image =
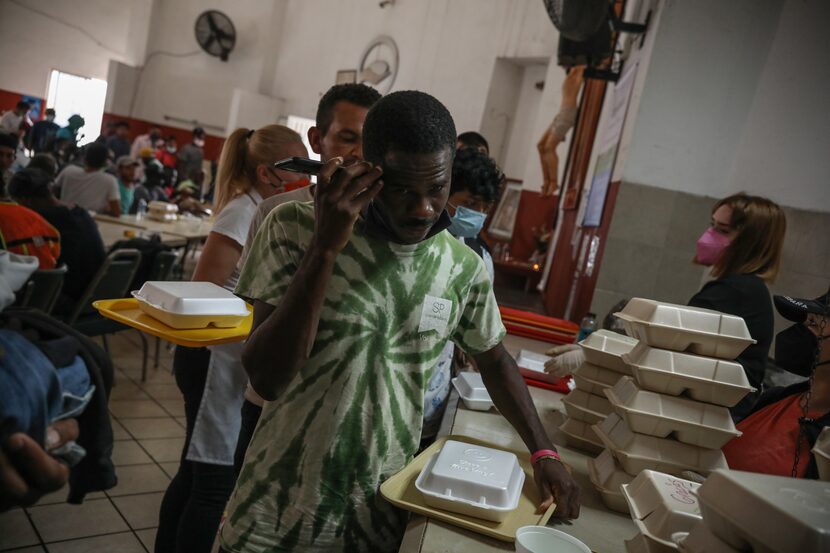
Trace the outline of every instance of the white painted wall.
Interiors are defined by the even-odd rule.
[[[541,118],[539,113],[540,103],[543,91],[536,88],[536,83],[544,81],[547,71],[547,65],[541,64],[523,66],[522,77],[513,126],[505,160],[502,169],[506,176],[513,178],[524,179],[528,165],[539,165],[536,144],[539,138],[535,133],[536,121]],[[539,180],[526,181],[522,184],[525,189],[541,190],[541,168],[539,168]]]
[[[146,58],[139,80],[136,99],[130,113],[121,114],[143,119],[183,127],[189,124],[167,120],[166,117],[194,120],[208,126],[208,133],[221,134],[227,123],[234,90],[238,89],[261,93],[260,80],[267,66],[272,64],[277,52],[267,50],[273,43],[272,34],[279,32],[282,2],[274,0],[216,0],[208,6],[198,0],[159,1],[153,11]],[[224,12],[231,18],[237,30],[237,42],[228,62],[224,62],[203,52],[196,42],[193,29],[196,17],[208,8]]]
[[[320,0],[288,0],[284,19],[291,24],[283,26],[278,55],[272,56],[276,67],[271,95],[285,98],[287,113],[313,118],[320,95],[334,83],[336,70],[355,68],[366,44],[380,34],[394,37],[400,51],[400,69],[394,89],[400,90],[417,88],[431,93],[448,106],[459,130],[478,129],[481,122],[493,68],[498,57],[519,58],[547,58],[555,53],[558,35],[539,0],[400,0],[393,6],[381,10],[373,0],[342,0],[338,2],[324,2]]]
[[[730,0],[665,1],[647,77],[634,121],[623,177],[625,181],[718,198],[740,190],[769,196],[783,205],[830,212],[830,201],[826,193],[830,162],[828,91],[830,87],[830,66],[826,59],[830,43],[822,24],[830,18],[830,4],[821,0]]]
[[[114,59],[128,63],[136,63],[146,44],[152,0],[5,0],[0,3],[0,76],[0,88],[24,94],[46,97],[49,74],[54,69],[86,77],[107,79],[109,60]]]
[[[805,209],[830,212],[830,62],[827,57],[830,52],[830,34],[827,30],[827,23],[830,19],[830,3],[825,0],[788,0],[784,6],[775,36],[751,106],[741,141],[737,146],[728,181],[734,190],[746,190],[767,196],[782,204]]]

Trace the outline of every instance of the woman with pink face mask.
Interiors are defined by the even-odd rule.
[[[765,198],[739,193],[718,201],[712,210],[711,226],[698,238],[695,263],[711,266],[711,275],[714,279],[706,284],[689,302],[690,306],[706,308],[743,317],[751,335],[757,342],[746,349],[737,359],[743,366],[750,382],[758,391],[748,396],[731,410],[734,419],[739,420],[747,415],[761,393],[770,346],[774,337],[772,301],[767,287],[776,277],[779,269],[786,227],[785,215],[778,205]]]

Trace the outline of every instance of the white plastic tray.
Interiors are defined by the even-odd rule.
[[[695,494],[700,485],[693,482],[646,469],[629,483],[621,486],[622,493],[629,506],[632,518],[640,531],[649,541],[655,541],[666,548],[677,549],[678,534],[686,535],[701,519],[700,506]]]
[[[683,553],[743,553],[724,542],[714,534],[705,523],[702,521],[695,525],[689,534],[683,540],[679,541],[679,550]]]
[[[603,329],[592,333],[579,343],[583,350],[587,362],[608,369],[628,375],[632,374],[630,369],[622,359],[622,355],[628,352],[637,344],[637,340],[608,330]]]
[[[697,402],[692,400],[641,390],[630,377],[623,377],[614,388],[609,389],[605,392],[614,410],[627,424],[632,431],[662,438],[672,436],[681,442],[710,449],[720,449],[733,438],[742,435],[736,428],[726,407]]]
[[[629,513],[629,507],[621,491],[621,485],[630,483],[633,478],[618,467],[610,450],[604,449],[597,458],[587,460],[589,478],[596,489],[600,494],[606,506],[613,510],[623,513]]]
[[[698,401],[731,407],[735,405],[747,394],[754,391],[747,378],[744,369],[739,363],[653,348],[641,342],[628,354],[623,355],[623,359],[631,368],[634,376],[641,388],[674,396],[685,395]]]
[[[469,372],[462,372],[451,381],[467,408],[472,410],[485,411],[493,407],[493,402],[484,384],[480,373],[467,371]]]
[[[714,534],[729,545],[742,551],[750,548],[755,553],[798,553],[830,551],[830,483],[738,471],[719,470],[712,473],[698,491],[704,521]]]
[[[591,425],[585,423],[585,422],[574,419],[567,419],[559,428],[565,436],[567,445],[575,449],[581,450],[593,454],[597,454],[603,450],[603,445]]]
[[[183,329],[204,328],[211,325],[221,328],[238,327],[249,314],[244,301],[229,291],[215,284],[208,282],[179,282],[147,281],[139,291],[133,291],[132,296],[136,298],[140,309],[150,316],[175,329]]]
[[[615,315],[622,320],[627,333],[650,346],[682,352],[687,351],[705,356],[727,359],[734,359],[743,352],[746,347],[755,342],[749,333],[744,320],[740,317],[709,310],[671,304],[640,298],[632,298],[623,310]]]
[[[425,503],[430,506],[498,522],[502,521],[517,506],[524,482],[525,474],[513,453],[452,440],[448,440],[439,452],[428,461],[416,480],[416,487],[424,496]]]
[[[562,398],[562,402],[569,417],[575,419],[591,424],[595,424],[603,420],[606,416],[612,412],[612,408],[611,404],[605,397],[591,394],[579,389],[575,389]]]
[[[626,424],[617,414],[613,413],[601,423],[592,427],[606,448],[610,449],[624,470],[631,475],[636,475],[647,469],[679,476],[683,471],[692,471],[705,475],[719,468],[728,468],[724,454],[718,450],[710,450],[672,440],[632,432]]]
[[[815,457],[820,480],[826,481],[830,481],[830,427],[825,427],[819,435],[812,451]]]
[[[577,388],[595,395],[604,396],[604,390],[614,386],[622,376],[619,372],[604,368],[585,362],[574,372],[573,377]]]

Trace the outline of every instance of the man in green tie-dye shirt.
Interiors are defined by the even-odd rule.
[[[290,551],[305,552],[364,551],[389,552],[397,550],[407,516],[381,499],[378,485],[409,462],[418,448],[422,420],[424,389],[444,345],[450,339],[475,358],[493,400],[532,451],[553,449],[515,364],[501,343],[505,333],[484,264],[474,252],[445,232],[450,220],[444,209],[449,191],[456,135],[451,115],[441,103],[425,93],[409,91],[394,93],[378,101],[369,111],[364,126],[364,162],[342,167],[342,159],[333,159],[321,170],[314,203],[287,203],[273,210],[260,227],[237,287],[237,293],[254,300],[254,326],[242,356],[254,389],[268,401],[247,452],[245,463],[230,501],[221,536],[222,549],[232,553]],[[558,517],[576,517],[579,509],[578,487],[561,464],[548,457],[534,467],[543,508],[556,499]]]

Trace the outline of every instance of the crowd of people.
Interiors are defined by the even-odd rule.
[[[274,167],[274,160],[309,155],[298,133],[280,124],[234,130],[224,142],[212,197],[213,224],[192,278],[222,286],[253,304],[253,326],[246,342],[201,348],[176,347],[173,368],[185,405],[186,436],[177,471],[163,497],[155,546],[156,552],[209,552],[218,533],[222,551],[396,551],[407,517],[380,497],[378,486],[433,440],[446,405],[452,374],[466,365],[480,372],[498,410],[519,433],[532,457],[540,510],[556,502],[555,516],[566,519],[580,515],[580,491],[542,425],[514,361],[502,344],[505,333],[493,291],[494,265],[481,229],[503,190],[504,178],[483,136],[472,131],[458,134],[449,111],[433,96],[412,90],[384,96],[362,84],[332,86],[321,98],[307,141],[324,164],[316,178]],[[698,241],[695,262],[711,267],[710,278],[688,304],[742,316],[756,342],[738,358],[756,391],[731,411],[744,435],[724,448],[732,468],[815,478],[815,463],[809,449],[830,414],[830,339],[828,295],[809,301],[776,296],[777,310],[795,324],[775,337],[769,286],[780,270],[786,225],[784,212],[771,200],[740,193],[715,203],[709,227]],[[156,127],[129,142],[129,124],[121,122],[68,163],[53,149],[63,130],[47,118],[25,133],[25,145],[35,153],[26,167],[13,172],[21,134],[0,133],[0,167],[3,171],[0,232],[7,250],[37,256],[43,268],[68,265],[66,294],[76,294],[105,254],[90,213],[136,213],[141,203],[178,197],[202,200],[204,131],[194,130],[192,142],[180,149]],[[52,467],[49,479],[33,480],[16,468],[27,453],[45,467],[37,447],[17,438],[16,454],[0,457],[0,485],[27,501],[50,489],[63,473]],[[809,379],[785,390],[763,388],[772,342],[777,365]],[[581,362],[579,349],[557,350],[548,369],[565,375]],[[20,108],[0,124],[20,130],[27,109]],[[543,164],[562,138],[557,135],[540,146]],[[556,189],[555,162],[544,172],[547,191]],[[52,151],[36,150],[51,142]]]

